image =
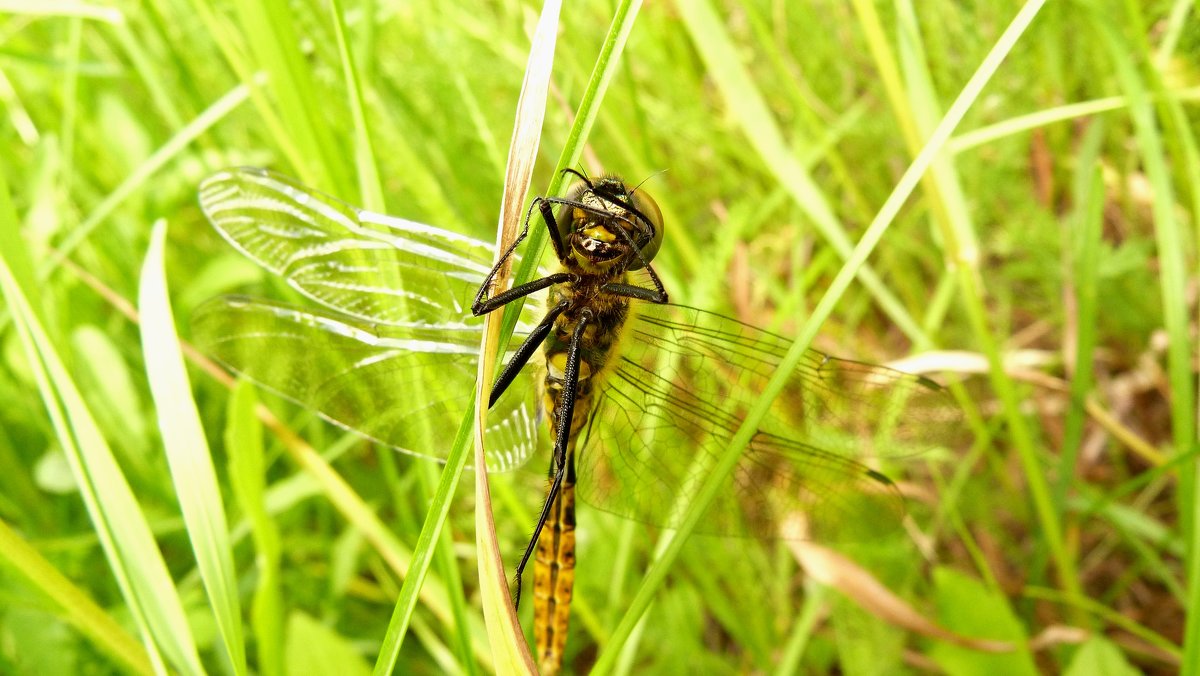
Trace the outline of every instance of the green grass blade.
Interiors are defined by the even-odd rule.
[[[1123,109],[1129,107],[1129,98],[1124,96],[1113,96],[1048,108],[1024,115],[1013,117],[1003,121],[960,134],[949,141],[948,150],[955,155],[993,143],[1004,138],[1060,122],[1090,117],[1101,113]],[[1192,102],[1200,100],[1200,87],[1192,87],[1168,91],[1171,100],[1182,102]]]
[[[454,551],[454,538],[450,528],[444,528],[438,540],[434,561],[439,576],[446,586],[453,620],[453,638],[454,655],[457,659],[454,668],[468,674],[474,674],[478,671],[476,663],[471,652],[471,626],[467,619],[469,610],[464,590],[462,577]],[[438,468],[431,463],[421,463],[417,470],[419,480],[425,494],[431,498],[435,494],[439,476]],[[485,584],[481,586],[481,594],[490,593]],[[494,644],[491,651],[496,654]]]
[[[363,100],[363,84],[347,41],[345,24],[341,3],[337,0],[333,0],[330,4],[339,55],[342,63],[343,77],[349,97],[350,110],[354,124],[354,154],[363,206],[369,210],[382,211],[385,205],[374,149]]]
[[[54,603],[63,620],[73,626],[100,651],[109,657],[124,670],[132,673],[149,675],[154,672],[145,650],[114,617],[98,605],[88,594],[73,583],[5,522],[0,519],[0,556],[7,567],[22,577]]]
[[[501,226],[516,221],[521,210],[537,148],[536,138],[544,112],[545,91],[553,61],[554,31],[558,16],[558,2],[547,2],[540,19],[517,112],[518,116],[513,136],[514,147],[509,160],[509,171],[517,174],[517,178],[509,177],[522,197],[514,199],[507,193],[500,218]],[[415,573],[405,580],[375,670],[377,674],[391,672],[415,605],[415,597],[431,562],[431,555],[449,511],[449,502],[467,460],[467,444],[476,411],[473,404],[461,424],[414,554]],[[486,621],[497,667],[503,672],[528,671],[533,665],[509,604],[509,597],[502,567],[495,564],[500,560],[489,511],[485,521],[477,521],[477,537],[481,537],[480,569]],[[482,503],[478,509],[490,509],[484,464],[477,461],[478,473],[476,491]],[[485,340],[498,338],[493,331]],[[531,145],[527,137],[531,134],[535,137]]]
[[[237,579],[232,556],[232,548],[218,481],[184,364],[167,289],[163,260],[166,223],[160,220],[151,232],[151,243],[143,265],[139,294],[143,355],[157,414],[158,424],[183,517],[221,640],[236,675],[247,674],[245,646]]]
[[[1145,77],[1140,71],[1140,60],[1151,58],[1150,47],[1141,39],[1134,42],[1139,52],[1137,61],[1129,53],[1127,44],[1109,24],[1102,24],[1107,48],[1116,69],[1116,75],[1130,101],[1130,112],[1143,168],[1153,190],[1152,209],[1158,260],[1164,326],[1167,334],[1167,370],[1171,393],[1171,422],[1176,454],[1186,454],[1199,445],[1195,404],[1197,396],[1191,360],[1194,341],[1190,336],[1187,310],[1189,281],[1185,257],[1187,239],[1178,217],[1173,178],[1168,155],[1159,131],[1159,123],[1147,88],[1160,89],[1155,72]],[[1191,584],[1200,581],[1200,500],[1197,494],[1200,471],[1180,473],[1177,494],[1182,533],[1190,545],[1186,558],[1187,578]],[[1200,615],[1194,606],[1189,606],[1185,638],[1184,674],[1200,674]],[[1141,8],[1126,2],[1127,19],[1132,26],[1145,26]],[[1200,594],[1192,584],[1191,600],[1200,599]],[[1182,161],[1186,161],[1186,149],[1178,148]]]
[[[418,597],[432,563],[437,541],[448,514],[453,494],[466,462],[467,455],[466,451],[470,436],[469,418],[459,427],[452,446],[453,450],[447,461],[418,540],[405,571],[404,584],[398,597],[373,672],[377,676],[382,676],[394,672],[401,647],[414,616]],[[468,412],[473,414],[475,407],[471,404]]]
[[[349,180],[344,159],[332,137],[328,107],[314,103],[322,100],[312,78],[312,71],[299,49],[300,41],[296,31],[293,7],[283,0],[244,0],[236,3],[243,32],[257,61],[268,73],[268,87],[276,99],[278,112],[287,134],[295,139],[296,146],[304,162],[295,168],[305,182],[323,187],[345,196],[353,195],[354,182]]]
[[[535,673],[536,667],[516,615],[496,532],[485,455],[487,409],[478,403],[487,400],[494,374],[498,373],[496,360],[500,352],[501,318],[492,313],[485,317],[475,391],[476,409],[474,419],[475,525],[478,556],[477,563],[485,622],[498,670],[503,673]],[[547,0],[534,33],[518,102],[505,172],[504,190],[498,219],[495,261],[499,264],[501,255],[516,241],[522,227],[521,218],[531,182],[544,123],[547,97],[554,60],[561,7],[559,0]],[[504,288],[510,264],[494,280],[494,289]]]
[[[46,278],[120,206],[140,189],[146,187],[156,173],[172,160],[177,158],[190,144],[246,101],[250,90],[244,86],[238,86],[220,98],[149,157],[140,167],[125,178],[120,185],[95,207],[84,221],[66,237],[43,267],[42,278]]]
[[[262,426],[255,414],[258,400],[254,386],[248,381],[242,380],[234,387],[227,410],[228,421],[225,436],[230,481],[234,495],[247,518],[256,553],[257,583],[252,600],[250,620],[257,650],[257,670],[264,676],[284,676],[283,652],[285,613],[281,583],[281,563],[282,553],[281,536],[267,508],[265,485],[266,468],[263,455]]]
[[[289,134],[285,123],[276,109],[268,99],[267,92],[263,85],[266,81],[266,73],[253,63],[250,55],[245,53],[245,38],[237,33],[235,26],[225,17],[223,10],[214,7],[204,0],[195,0],[193,4],[200,22],[206,30],[213,43],[236,74],[242,85],[247,88],[258,117],[276,144],[279,154],[287,158],[293,167],[304,167],[306,159],[296,138]]]
[[[989,322],[986,295],[974,266],[978,263],[977,250],[972,246],[959,255],[961,262],[958,272],[962,301],[975,337],[989,363],[989,375],[992,386],[1001,400],[1005,419],[1022,471],[1042,535],[1060,582],[1068,592],[1078,593],[1080,583],[1063,539],[1061,526],[1031,427],[1020,407],[1020,400],[1014,383],[1004,367],[1000,353],[1000,342]],[[956,220],[951,223],[955,229],[950,238],[961,248],[963,242],[974,242],[978,238],[974,232],[964,230],[966,224]]]
[[[1065,503],[1069,488],[1075,478],[1077,454],[1083,438],[1085,417],[1085,401],[1093,385],[1093,354],[1097,343],[1096,326],[1098,304],[1097,291],[1098,264],[1103,223],[1104,189],[1102,176],[1098,170],[1092,170],[1103,125],[1096,125],[1097,133],[1091,134],[1085,151],[1081,156],[1080,170],[1076,179],[1075,191],[1077,208],[1075,222],[1066,249],[1071,257],[1067,264],[1075,298],[1075,362],[1072,367],[1071,390],[1071,408],[1065,420],[1059,480],[1055,492],[1056,508],[1060,515],[1065,514]]]

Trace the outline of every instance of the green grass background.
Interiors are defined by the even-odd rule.
[[[815,348],[876,362],[930,351],[950,382],[965,382],[963,445],[884,466],[910,493],[910,540],[857,558],[923,614],[962,634],[1014,641],[1020,650],[996,656],[907,632],[805,578],[783,543],[693,538],[658,578],[655,531],[581,506],[579,566],[567,668],[628,672],[886,673],[940,669],[954,673],[1186,671],[1200,664],[1200,551],[1196,537],[1196,365],[1200,17],[1190,1],[1086,0],[1027,4],[1012,46],[920,183],[903,204],[889,197],[1023,5],[1017,3],[684,1],[647,3],[569,2],[563,12],[535,192],[548,186],[616,9],[634,22],[583,150],[582,167],[647,181],[667,219],[667,242],[656,263],[674,299],[795,335],[823,320]],[[0,673],[366,673],[376,662],[438,479],[438,466],[372,447],[262,394],[282,422],[262,430],[252,388],[230,389],[197,367],[184,380],[167,301],[185,341],[189,311],[211,295],[247,289],[283,297],[288,291],[223,244],[199,214],[194,191],[204,176],[232,164],[269,165],[348,201],[492,240],[512,119],[538,5],[527,3],[150,2],[136,4],[6,3],[0,16],[0,444]],[[462,485],[441,536],[427,547],[433,562],[394,659],[400,673],[503,672],[486,643],[476,575],[470,491]],[[508,563],[523,547],[539,503],[536,477],[493,477],[500,542]],[[871,224],[888,228],[850,286],[840,289],[844,260]],[[835,307],[819,303],[831,285],[841,294]]]

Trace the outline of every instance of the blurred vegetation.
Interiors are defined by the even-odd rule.
[[[201,586],[196,533],[181,520],[180,472],[163,447],[203,438],[159,422],[138,322],[124,310],[147,281],[154,223],[165,223],[165,279],[183,340],[190,310],[213,294],[249,290],[281,298],[291,293],[220,240],[200,215],[194,192],[202,178],[227,165],[268,165],[352,203],[371,203],[359,172],[376,165],[386,212],[492,240],[512,119],[537,8],[533,2],[148,2],[140,3],[6,3],[0,18],[0,283],[0,673],[144,672],[164,662],[179,673],[365,672],[375,660],[401,584],[396,562],[415,546],[435,480],[427,463],[372,446],[263,393],[283,423],[261,438],[249,389],[236,398],[204,369],[189,373],[230,526],[235,584],[216,605]],[[615,633],[653,555],[657,532],[581,506],[578,578],[567,667],[584,672],[597,661],[633,673],[730,672],[1173,673],[1200,665],[1196,402],[1200,80],[1200,17],[1186,0],[1048,2],[1028,25],[828,319],[813,346],[834,354],[879,362],[918,354],[960,393],[969,423],[962,446],[882,465],[910,498],[909,539],[884,551],[848,552],[924,615],[964,636],[1014,641],[1018,651],[995,655],[906,630],[804,576],[784,542],[692,539],[634,631]],[[674,299],[791,334],[798,331],[931,133],[1023,5],[1017,3],[679,0],[642,6],[583,156],[583,168],[646,181],[667,216],[667,242],[656,263]],[[494,669],[478,608],[469,489],[460,490],[437,563],[399,655],[401,673],[479,672]],[[614,2],[570,2],[564,10],[535,191],[547,185],[611,19]],[[539,461],[527,476],[492,477],[505,561],[516,560],[540,503]],[[340,15],[371,130],[369,161],[362,160],[333,17]],[[292,429],[331,463],[353,499],[285,448]],[[261,467],[234,464],[225,441],[262,438]],[[123,477],[83,469],[110,448]],[[156,598],[132,601],[130,579],[158,583]],[[154,573],[155,541],[170,578]],[[137,502],[118,501],[125,481]]]

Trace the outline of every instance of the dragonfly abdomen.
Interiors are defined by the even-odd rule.
[[[575,576],[575,474],[569,471],[554,501],[549,519],[538,541],[535,564],[534,606],[535,618],[535,638],[540,674],[556,674],[561,669],[569,622],[569,616]],[[573,465],[574,443],[567,452],[568,463]]]
[[[566,642],[575,575],[575,442],[592,409],[592,369],[587,362],[581,362],[575,405],[570,427],[568,444],[563,462],[566,466],[564,477],[538,541],[535,558],[534,607],[534,631],[540,674],[554,674],[560,671]],[[566,352],[547,354],[547,368],[544,389],[544,407],[550,412],[549,421],[552,433],[556,430],[563,393]],[[551,479],[559,469],[556,460],[552,459],[550,470]]]

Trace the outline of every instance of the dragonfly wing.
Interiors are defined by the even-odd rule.
[[[285,278],[296,290],[320,304],[362,320],[386,325],[466,328],[469,322],[471,303],[493,261],[493,245],[432,226],[359,209],[269,170],[245,167],[219,172],[200,185],[200,204],[208,219],[232,245],[265,268]],[[536,309],[524,310],[523,323],[536,324]]]
[[[316,411],[331,422],[408,453],[444,460],[450,449],[452,437],[473,394],[480,339],[479,327],[392,326],[368,323],[341,314],[305,309],[267,300],[228,295],[208,301],[193,313],[192,334],[199,348],[233,370],[288,399]],[[503,471],[521,464],[536,449],[536,389],[517,383],[489,413],[489,470]]]
[[[791,345],[791,341],[720,315],[685,307],[639,304],[628,326],[618,363],[599,392],[593,416],[580,445],[578,490],[583,499],[603,509],[646,522],[675,527],[683,513],[678,501],[691,495],[716,464]],[[948,393],[928,379],[873,365],[838,359],[810,349],[787,381],[785,389],[739,456],[733,472],[697,529],[701,532],[779,537],[782,520],[798,515],[807,521],[809,536],[819,539],[861,539],[895,528],[903,512],[903,502],[891,481],[854,459],[876,451],[920,450],[956,423],[960,415]]]

